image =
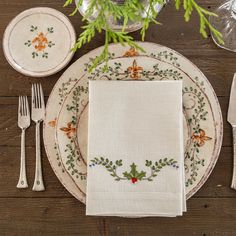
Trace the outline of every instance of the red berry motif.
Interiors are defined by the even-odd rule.
[[[132,178],[131,179],[132,183],[138,182],[137,181],[138,179],[134,177]]]

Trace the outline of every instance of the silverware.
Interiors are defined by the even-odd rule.
[[[18,112],[18,123],[19,129],[20,127],[22,131],[21,136],[21,159],[20,170],[20,174],[17,186],[17,188],[27,188],[28,186],[26,175],[26,171],[25,154],[25,133],[26,129],[30,126],[30,114],[29,107],[28,103],[27,96],[21,96],[19,97]]]
[[[229,102],[228,115],[227,119],[230,124],[231,124],[233,133],[233,147],[234,151],[233,168],[233,175],[232,179],[231,188],[236,189],[236,72],[234,75],[233,81],[231,87],[230,100]]]
[[[32,119],[36,124],[36,160],[35,175],[34,184],[32,190],[35,191],[41,191],[45,190],[42,173],[41,158],[40,139],[40,124],[43,120],[45,116],[45,110],[44,97],[42,88],[41,84],[33,84],[32,87]]]

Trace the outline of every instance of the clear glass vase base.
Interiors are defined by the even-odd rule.
[[[223,40],[225,44],[220,44],[217,39],[212,33],[211,35],[213,39],[213,40],[217,45],[218,46],[227,50],[233,51],[236,52],[236,0],[230,0],[232,1],[227,1],[225,2],[216,9],[215,8],[214,14],[215,12],[218,16],[219,17],[211,16],[210,16],[209,20],[213,27],[219,31],[222,35]]]
[[[114,31],[122,31],[123,27],[123,21],[122,19],[118,20],[114,20],[113,16],[107,16],[106,19],[108,23],[110,28]],[[141,27],[142,29],[142,23],[140,22],[129,21],[126,26],[125,31],[128,32],[132,32],[140,29]],[[90,0],[83,0],[83,2],[81,6],[78,9],[81,15],[84,17],[86,12],[89,7]],[[166,3],[162,4],[161,4],[158,3],[153,6],[156,12],[159,13],[163,7]],[[88,17],[88,20],[91,21],[95,20],[98,15],[99,11],[99,9],[95,11],[94,11],[92,15]],[[142,4],[143,4],[145,9],[148,9],[149,5],[149,1],[147,0],[142,0]],[[120,5],[124,3],[124,0],[114,0],[112,1]],[[144,19],[146,10],[145,12],[141,13],[142,16]],[[75,0],[75,4],[78,5],[76,4],[80,1],[79,0]]]

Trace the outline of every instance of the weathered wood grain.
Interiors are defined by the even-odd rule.
[[[236,192],[230,188],[231,181],[233,168],[232,169],[233,163],[233,152],[232,147],[223,147],[221,151],[218,161],[209,178],[202,187],[194,196],[195,197],[236,197]]]
[[[19,177],[20,157],[20,147],[14,147],[2,146],[0,149],[0,174],[0,197],[31,197],[29,198],[36,197],[54,197],[58,198],[63,197],[67,197],[71,198],[72,197],[63,186],[59,181],[53,171],[47,159],[46,153],[43,148],[42,156],[43,170],[43,174],[46,191],[42,192],[36,192],[32,191],[33,184],[34,180],[35,166],[35,147],[26,147],[26,155],[27,177],[29,188],[25,189],[17,189],[16,186]]]
[[[236,191],[229,189],[232,173],[232,144],[231,129],[226,120],[230,87],[233,75],[235,71],[236,57],[234,53],[220,49],[215,45],[210,37],[202,39],[198,31],[199,18],[194,13],[190,22],[186,24],[183,18],[183,11],[176,12],[173,1],[161,12],[158,19],[164,25],[160,26],[151,25],[146,35],[146,41],[158,43],[169,47],[183,54],[199,67],[207,77],[215,90],[221,104],[224,122],[224,132],[223,147],[218,162],[210,177],[196,195],[187,202],[188,211],[183,217],[173,218],[154,218],[132,219],[113,217],[85,217],[85,206],[71,196],[57,179],[48,162],[44,150],[42,154],[44,175],[46,186],[46,192],[32,192],[31,188],[23,190],[16,189],[19,171],[20,131],[17,127],[17,117],[16,113],[19,93],[30,95],[31,84],[38,81],[42,83],[46,97],[50,94],[51,90],[63,71],[47,78],[35,79],[22,75],[15,71],[9,66],[4,57],[1,42],[0,57],[0,183],[0,235],[6,236],[17,235],[76,235],[89,236],[104,235],[119,236],[130,235],[141,236],[145,235],[152,236],[187,236],[196,235],[207,236],[236,235]],[[1,39],[6,26],[13,17],[22,11],[32,7],[44,6],[58,9],[68,15],[73,10],[73,6],[66,8],[62,7],[64,1],[34,0],[0,0],[0,33]],[[30,188],[32,186],[34,175],[35,155],[34,132],[34,125],[27,132],[26,148],[27,158],[27,171]],[[84,54],[97,47],[103,45],[104,33],[97,36],[91,44],[85,46],[76,53],[71,63]],[[199,0],[196,2],[209,9],[214,9],[223,0]],[[70,18],[78,35],[82,30],[82,17],[78,14],[74,17]],[[132,34],[136,40],[140,40],[139,31]]]
[[[12,236],[14,235],[19,236],[46,235],[53,235],[58,236],[65,235],[100,236],[104,235],[104,223],[102,217],[85,217],[85,207],[73,198],[65,199],[61,199],[45,198],[47,199],[37,198],[33,199],[29,198],[2,198],[0,201],[0,236]]]
[[[232,223],[236,221],[236,203],[234,199],[228,198],[217,199],[213,198],[205,199],[190,199],[187,203],[188,212],[182,217],[172,218],[148,218],[140,219],[110,218],[106,218],[106,222],[108,229],[108,235],[117,236],[126,235],[144,236],[142,235],[154,236],[158,235],[165,236],[190,236],[194,235],[205,236],[234,236],[236,233],[236,224]]]
[[[37,235],[70,235],[93,236],[100,235],[123,236],[141,236],[145,235],[152,236],[190,236],[194,235],[219,236],[234,236],[236,232],[236,203],[235,199],[229,198],[197,198],[189,200],[187,204],[188,210],[182,217],[172,218],[163,218],[157,217],[134,219],[114,217],[95,217],[85,216],[85,207],[74,199],[68,199],[36,198],[32,199],[28,198],[0,198],[0,233],[7,236],[16,235],[22,235],[26,236]]]

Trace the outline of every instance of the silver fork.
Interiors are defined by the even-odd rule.
[[[17,188],[27,188],[28,186],[26,175],[26,171],[25,154],[25,131],[30,125],[30,114],[29,107],[28,103],[27,96],[19,96],[18,115],[18,123],[19,129],[20,127],[22,131],[21,136],[21,159],[20,170],[20,174],[17,186]]]
[[[41,157],[40,140],[40,123],[44,120],[45,114],[45,110],[44,97],[42,88],[41,84],[33,84],[32,87],[32,119],[36,124],[36,160],[35,175],[34,184],[32,190],[35,191],[41,191],[45,190],[42,173]]]

